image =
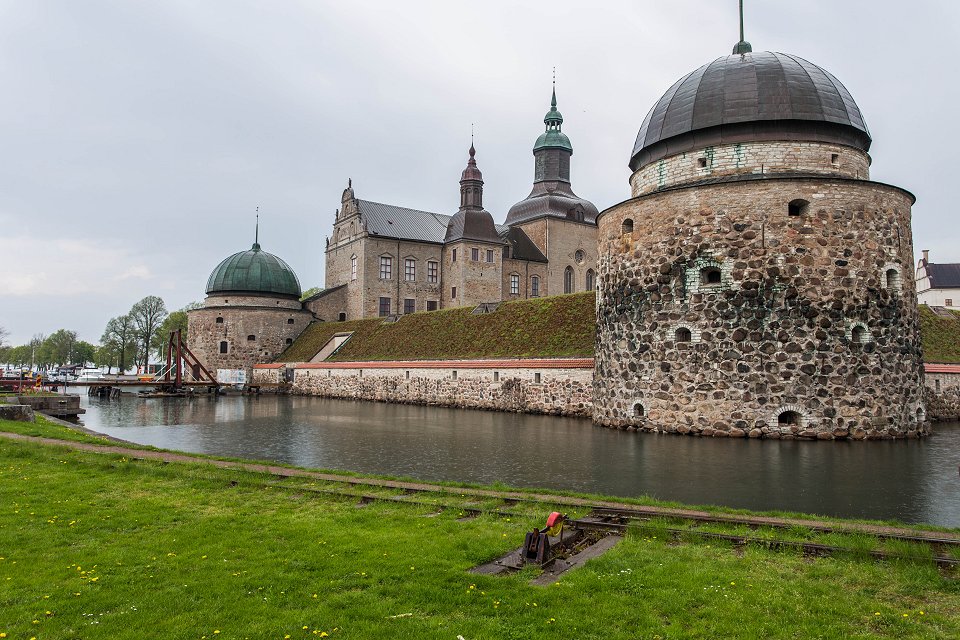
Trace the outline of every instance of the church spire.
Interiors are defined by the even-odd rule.
[[[258,239],[259,231],[259,206],[257,206],[255,210],[255,241],[252,247],[252,251],[259,251],[260,247]]]
[[[739,54],[752,53],[752,45],[744,39],[744,21],[743,0],[739,0],[739,14],[740,36],[739,42],[733,47],[733,55]]]

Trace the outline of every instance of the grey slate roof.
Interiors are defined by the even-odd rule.
[[[496,230],[496,226],[490,213],[482,209],[462,209],[450,218],[445,236],[445,242],[454,242],[462,240],[472,240],[482,242],[498,243],[503,242]]]
[[[797,56],[772,52],[756,52],[722,57],[697,69],[677,81],[649,111],[640,129],[632,155],[632,169],[675,153],[727,142],[741,142],[759,139],[813,140],[832,141],[869,150],[871,137],[861,112],[848,90],[829,72]]]
[[[931,283],[931,288],[960,288],[960,263],[940,264],[927,263],[926,268],[926,272],[930,279]]]
[[[357,199],[357,204],[362,217],[366,221],[368,233],[377,236],[439,244],[443,244],[451,216],[380,203]]]
[[[514,259],[545,263],[547,264],[548,260],[536,245],[522,229],[515,227],[510,227],[503,225],[497,225],[497,231],[503,241],[509,244],[511,249],[510,257]]]
[[[535,182],[531,193],[523,200],[513,205],[507,214],[506,223],[511,224],[517,224],[530,221],[541,217],[551,217],[563,219],[576,219],[573,215],[578,207],[582,213],[582,221],[588,223],[595,224],[599,212],[594,204],[576,195],[572,190],[569,184],[561,181]]]

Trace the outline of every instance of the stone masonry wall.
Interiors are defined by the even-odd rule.
[[[928,370],[925,376],[925,380],[927,395],[927,410],[929,419],[933,421],[960,421],[960,364],[950,367],[956,372],[939,372],[933,373]]]
[[[534,276],[539,278],[539,290],[536,297],[544,297],[545,293],[548,265],[543,263],[511,259],[503,259],[502,268],[502,300],[507,301],[534,297],[531,283]],[[515,295],[511,293],[511,277],[514,273],[519,276],[519,293]]]
[[[491,361],[385,362],[296,364],[292,391],[299,394],[338,398],[557,415],[587,417],[592,414],[592,361],[588,359],[557,360]],[[271,382],[277,376],[276,369],[257,368],[254,373],[255,379]]]
[[[632,175],[630,182],[634,197],[663,188],[706,179],[745,173],[766,174],[806,172],[827,174],[865,180],[869,179],[870,157],[861,150],[841,145],[815,142],[758,142],[721,145],[675,155],[644,166]]]
[[[252,297],[254,301],[259,300],[262,306],[208,306],[188,312],[188,347],[212,375],[216,375],[216,369],[246,369],[249,380],[251,367],[255,364],[273,361],[303,330],[314,319],[311,313],[301,310],[299,301],[264,297],[259,299]],[[283,308],[279,303],[295,303],[298,308]],[[220,353],[220,342],[227,342],[227,353]],[[222,302],[223,298],[211,297],[207,301]],[[270,308],[269,303],[278,304],[275,308]],[[227,298],[232,304],[235,298]],[[217,318],[222,318],[222,322],[217,323]],[[252,335],[254,340],[247,339]]]
[[[786,176],[665,190],[630,200],[606,211],[600,217],[600,262],[594,420],[611,427],[729,437],[850,439],[910,437],[926,432],[918,311],[912,274],[911,194],[894,187],[866,181]],[[809,203],[799,215],[788,215],[788,203],[799,198]],[[624,233],[623,222],[629,217],[634,231]]]

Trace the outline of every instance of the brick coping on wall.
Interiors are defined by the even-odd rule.
[[[255,364],[253,369],[279,369],[288,366],[295,369],[509,369],[513,368],[546,369],[591,369],[595,366],[593,358],[532,358],[528,359],[460,360],[386,361],[338,362],[275,364]]]
[[[375,368],[383,369],[402,368],[408,369],[425,368],[503,369],[510,368],[539,368],[546,369],[561,368],[584,369],[594,367],[593,358],[565,358],[543,359],[526,359],[475,360],[391,361],[339,362],[273,364],[254,364],[253,369],[281,369],[287,367],[299,369],[336,369]],[[960,364],[924,363],[925,373],[953,373],[960,374]]]
[[[960,364],[949,364],[925,363],[924,368],[926,373],[947,373],[960,374]]]

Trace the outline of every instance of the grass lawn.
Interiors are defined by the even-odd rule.
[[[925,305],[919,305],[920,315],[921,333],[924,361],[932,363],[960,363],[960,313],[951,310],[952,318],[938,316]]]
[[[529,586],[532,570],[504,578],[469,575],[466,570],[519,545],[525,531],[542,522],[550,507],[513,505],[514,518],[484,516],[461,522],[455,509],[436,514],[432,507],[378,502],[359,508],[351,501],[310,491],[325,485],[302,478],[276,478],[199,464],[159,463],[0,440],[0,632],[7,638],[433,638],[605,638],[953,638],[960,637],[960,586],[924,562],[879,562],[854,558],[813,559],[751,547],[739,551],[705,542],[668,543],[655,527],[634,531],[609,553],[568,574],[554,587]]]

